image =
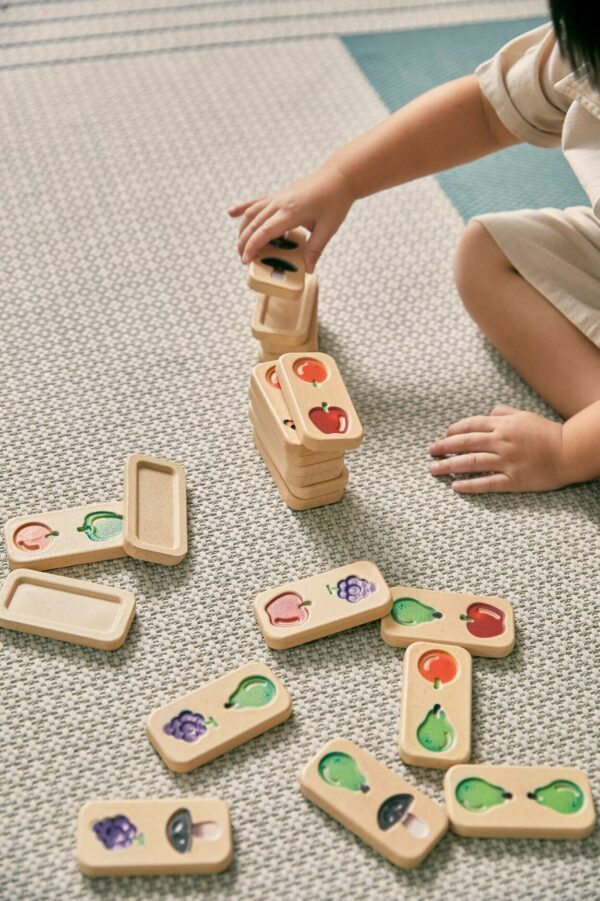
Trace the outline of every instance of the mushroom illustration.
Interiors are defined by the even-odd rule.
[[[176,851],[183,854],[191,851],[194,838],[201,838],[211,840],[219,839],[222,830],[218,823],[211,821],[205,821],[193,824],[190,812],[187,808],[180,808],[172,814],[167,823],[166,832],[169,843]]]
[[[408,811],[414,800],[414,796],[406,793],[389,796],[380,806],[377,817],[379,827],[385,831],[399,823],[409,831],[415,838],[423,838],[429,833],[429,828],[426,823]]]

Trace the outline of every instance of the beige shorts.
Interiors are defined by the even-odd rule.
[[[486,214],[473,219],[482,223],[506,256],[521,275],[551,302],[595,344],[600,348],[600,223],[590,207],[578,206],[563,210],[548,208]]]

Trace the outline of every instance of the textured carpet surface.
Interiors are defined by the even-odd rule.
[[[9,901],[77,901],[97,898],[394,899],[590,899],[598,898],[599,832],[582,843],[469,840],[448,835],[417,872],[400,872],[303,799],[297,788],[298,769],[329,738],[339,734],[359,742],[407,779],[441,801],[442,773],[403,766],[396,749],[403,653],[382,644],[375,624],[279,654],[265,647],[250,609],[256,591],[362,557],[376,560],[389,582],[503,595],[516,605],[517,650],[505,661],[474,660],[474,762],[580,765],[598,786],[598,637],[600,552],[598,484],[547,495],[460,498],[427,475],[425,445],[452,421],[504,401],[543,412],[543,405],[485,343],[464,313],[452,284],[451,255],[463,221],[436,181],[431,178],[358,204],[321,264],[321,345],[339,362],[367,431],[365,445],[350,457],[351,482],[343,503],[298,515],[283,506],[253,447],[245,414],[247,385],[257,348],[249,333],[250,301],[225,208],[232,200],[275,187],[320,161],[329,150],[385,116],[386,109],[338,38],[291,39],[298,22],[290,22],[286,39],[178,53],[135,53],[68,65],[38,65],[41,45],[1,51],[21,57],[0,71],[0,251],[2,311],[1,517],[121,497],[124,456],[135,450],[173,457],[188,468],[191,541],[189,559],[173,570],[127,559],[64,571],[134,591],[139,612],[124,648],[110,654],[16,633],[1,634],[0,746],[2,783],[0,897]],[[93,797],[142,797],[217,794],[231,804],[235,847],[234,865],[222,876],[90,881],[79,874],[74,859],[76,814],[81,804]],[[288,723],[189,775],[166,770],[144,737],[143,720],[151,709],[253,658],[268,661],[294,697],[294,716]],[[117,1],[11,4],[0,12],[5,44],[12,29],[45,30],[44,18],[118,11]],[[415,8],[414,25],[477,18],[540,14],[540,3],[436,4]],[[200,13],[264,5],[195,4]]]

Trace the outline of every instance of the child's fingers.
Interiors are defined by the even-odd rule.
[[[495,446],[495,439],[492,432],[470,432],[463,434],[450,436],[435,442],[428,447],[428,452],[433,456],[442,456],[448,454],[458,454],[467,452],[484,451],[492,451]]]
[[[245,211],[240,220],[238,228],[238,249],[240,249],[243,234],[259,213],[270,206],[270,198],[262,198],[254,203]]]
[[[461,473],[482,472],[494,472],[498,469],[500,458],[497,454],[489,453],[470,453],[432,462],[429,466],[430,472],[436,476],[442,476]]]
[[[294,227],[287,214],[279,210],[258,228],[247,241],[242,257],[242,262],[245,263],[252,261],[260,249],[264,247],[272,238],[278,237],[290,228]]]
[[[482,416],[475,416],[463,419],[449,426],[446,432],[448,436],[470,432],[491,432],[494,427],[494,423],[490,421],[490,417]]]
[[[468,480],[457,480],[452,483],[452,489],[458,493],[472,494],[491,493],[501,493],[513,490],[511,480],[505,473],[497,473],[492,475]]]
[[[240,235],[238,243],[238,249],[241,255],[243,256],[247,243],[252,236],[267,220],[273,216],[277,209],[272,202],[267,202],[262,208],[258,207],[251,220],[245,226],[243,230],[240,230]]]
[[[261,200],[265,199],[265,196],[256,198],[231,206],[228,210],[228,215],[233,218],[237,218],[242,214],[250,207]]]
[[[506,404],[496,406],[489,415],[493,417],[497,416],[501,416],[510,415],[515,413],[520,412],[518,409]]]

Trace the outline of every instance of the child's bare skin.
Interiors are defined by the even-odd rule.
[[[493,344],[543,398],[568,419],[563,425],[535,414],[503,406],[495,408],[489,416],[478,416],[450,425],[446,437],[429,446],[432,456],[451,454],[455,457],[431,463],[430,470],[436,476],[454,473],[494,473],[453,482],[454,490],[464,493],[549,490],[600,476],[600,350],[515,270],[482,225],[474,221],[467,227],[456,253],[456,282],[465,307]],[[312,272],[322,251],[343,222],[353,202],[378,191],[467,162],[519,142],[503,124],[481,92],[476,76],[469,76],[431,90],[331,156],[321,168],[275,193],[239,204],[228,210],[231,217],[241,217],[238,248],[244,262],[249,262],[270,239],[299,224],[312,232],[305,251],[308,272]]]

